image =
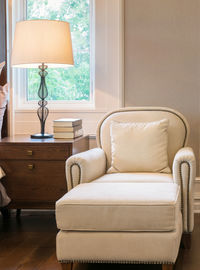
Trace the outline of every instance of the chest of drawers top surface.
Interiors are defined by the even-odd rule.
[[[18,135],[20,136],[7,137],[1,140],[0,141],[0,160],[13,159],[36,159],[41,160],[39,159],[46,160],[65,160],[69,156],[78,152],[83,151],[88,148],[88,136],[84,136],[73,140],[53,139],[32,139],[28,136],[22,136]]]

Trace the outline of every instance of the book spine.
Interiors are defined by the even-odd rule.
[[[53,131],[56,132],[74,132],[81,129],[83,127],[80,125],[72,127],[70,127],[55,126],[53,127]]]

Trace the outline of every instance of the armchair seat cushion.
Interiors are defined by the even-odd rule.
[[[173,183],[173,178],[172,174],[158,173],[113,173],[111,174],[105,174],[102,176],[94,180],[93,183],[121,183],[145,183]]]
[[[175,230],[178,217],[180,214],[179,187],[178,185],[171,183],[88,183],[86,184],[80,184],[65,195],[56,203],[56,213],[57,225],[59,229],[67,231],[119,231],[139,231],[143,232],[150,231],[171,231]]]

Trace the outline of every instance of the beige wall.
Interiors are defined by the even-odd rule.
[[[194,148],[197,158],[199,155],[199,147],[200,91],[200,13],[200,0],[125,0],[125,106],[143,106],[147,105],[154,106],[167,106],[178,110],[184,114],[190,123],[191,129],[190,145]]]

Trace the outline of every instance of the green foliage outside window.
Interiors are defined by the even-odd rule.
[[[48,68],[48,75],[46,79],[49,95],[47,99],[50,100],[81,100],[90,101],[90,7],[89,0],[27,0],[27,20],[41,19],[58,20],[67,21],[70,23],[72,38],[73,51],[75,64],[74,67],[54,69]],[[27,100],[38,100],[37,92],[39,87],[40,79],[38,73],[38,69],[28,69],[28,83]]]

